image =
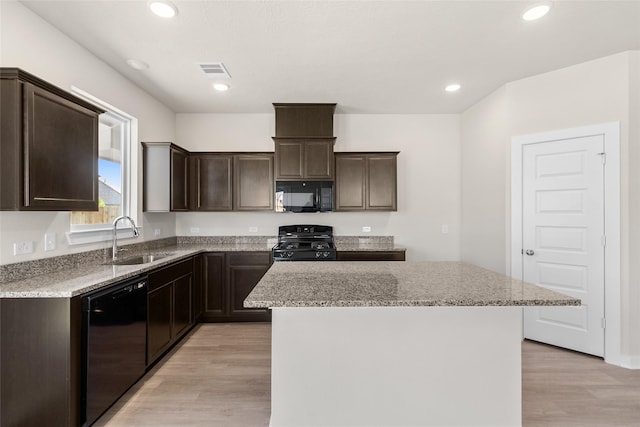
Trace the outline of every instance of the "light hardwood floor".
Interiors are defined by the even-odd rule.
[[[111,408],[95,425],[100,426],[225,426],[268,426],[270,406],[270,324],[235,323],[231,324],[201,324]],[[601,359],[525,340],[523,344],[523,426],[582,426],[640,426],[640,371],[632,371],[605,364]]]
[[[530,341],[525,341],[522,348],[523,394],[523,426],[591,427],[640,426],[640,370],[630,370],[606,364],[602,359]]]

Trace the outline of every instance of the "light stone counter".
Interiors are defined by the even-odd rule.
[[[363,307],[386,306],[521,306],[580,305],[580,300],[562,295],[473,265],[459,262],[371,262],[342,261],[338,262],[283,262],[275,263],[245,300],[244,307]]]
[[[139,275],[202,252],[270,251],[272,246],[266,243],[204,243],[170,245],[148,251],[127,253],[119,258],[125,258],[140,254],[171,254],[157,261],[139,265],[109,265],[109,260],[82,262],[72,267],[63,268],[59,270],[33,275],[27,279],[9,281],[0,283],[0,298],[69,298],[99,289],[122,280]]]
[[[280,262],[273,265],[245,301],[245,307],[270,307],[272,311],[271,427],[318,426],[521,426],[521,350],[523,305],[579,306],[580,301],[468,264],[457,262],[344,262]]]
[[[4,265],[0,265],[0,298],[67,298],[93,291],[117,282],[149,271],[201,252],[270,251],[277,242],[277,237],[271,236],[178,236],[139,243],[129,240],[130,244],[124,245],[128,252],[122,253],[120,259],[143,254],[171,253],[172,255],[157,261],[141,265],[109,265],[109,250],[105,249],[76,253]],[[335,236],[336,243],[341,250],[356,251],[378,251],[405,250],[394,246],[392,236]]]

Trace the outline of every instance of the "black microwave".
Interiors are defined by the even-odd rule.
[[[278,212],[321,212],[332,211],[333,205],[333,182],[329,181],[276,181],[275,192],[275,210]]]

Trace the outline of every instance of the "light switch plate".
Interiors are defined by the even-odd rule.
[[[371,227],[369,226],[363,226],[362,228],[362,232],[371,232]]]
[[[44,250],[47,251],[52,251],[56,249],[56,234],[54,233],[46,233],[44,236]]]

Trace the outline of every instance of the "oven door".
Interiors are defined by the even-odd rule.
[[[275,210],[278,212],[312,212],[331,211],[333,204],[333,182],[327,181],[277,181],[275,191]]]

